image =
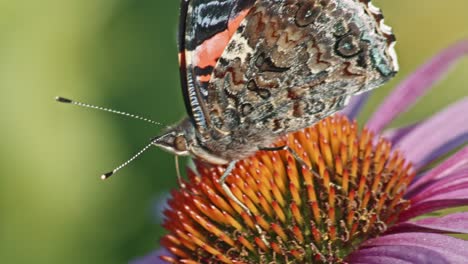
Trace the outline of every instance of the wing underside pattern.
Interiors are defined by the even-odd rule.
[[[206,100],[207,111],[206,121],[217,130],[226,134],[240,129],[244,135],[250,130],[259,131],[266,136],[271,136],[297,130],[306,127],[344,107],[351,96],[378,87],[394,76],[398,68],[393,48],[395,39],[389,28],[383,24],[383,18],[378,9],[365,0],[325,0],[321,1],[307,0],[258,1],[245,18],[232,38],[215,66],[207,88],[208,96]]]
[[[256,2],[252,0],[236,1],[191,0],[193,1],[182,1],[181,8],[179,35],[179,56],[181,71],[181,78],[185,104],[189,115],[193,121],[200,130],[206,129],[208,125],[205,117],[206,113],[206,99],[208,95],[207,88],[212,72],[219,58],[239,25],[247,14],[249,9]]]

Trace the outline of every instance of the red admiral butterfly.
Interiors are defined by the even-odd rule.
[[[367,0],[294,0],[257,1],[249,0],[239,1],[187,0],[181,3],[179,46],[180,74],[188,117],[153,140],[153,144],[178,155],[190,155],[214,164],[229,164],[232,169],[236,161],[248,157],[258,150],[269,146],[282,135],[307,127],[343,108],[352,96],[378,87],[394,76],[399,69],[394,49],[395,39],[390,28],[385,25],[380,11]],[[231,172],[228,168],[222,180]]]
[[[224,181],[238,160],[248,157],[260,149],[270,147],[274,141],[287,133],[305,128],[343,108],[352,96],[378,87],[394,76],[399,69],[394,49],[395,39],[390,28],[385,25],[381,11],[366,0],[183,0],[181,4],[179,38],[180,75],[188,117],[161,135],[153,139],[151,143],[177,155],[189,155],[213,164],[230,164],[220,181],[225,188]],[[97,108],[60,97],[60,101]],[[128,163],[128,161],[103,177],[108,177]]]

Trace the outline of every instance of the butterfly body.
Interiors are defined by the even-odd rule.
[[[219,1],[197,0],[182,2],[180,50],[181,77],[188,117],[159,137],[153,143],[179,155],[191,155],[214,164],[224,164],[250,156],[261,147],[268,147],[281,136],[307,127],[343,108],[352,96],[378,87],[394,76],[399,69],[394,49],[395,39],[389,28],[383,24],[383,18],[379,10],[366,0],[273,0]]]

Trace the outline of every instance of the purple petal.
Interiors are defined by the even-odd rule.
[[[413,131],[419,124],[420,123],[416,123],[416,124],[409,125],[405,127],[387,130],[383,132],[382,136],[389,140],[391,143],[392,141],[392,145],[396,145],[399,141],[400,140],[409,133]]]
[[[402,213],[398,219],[402,222],[415,217],[432,212],[439,210],[453,207],[464,206],[468,205],[468,187],[463,188],[459,188],[456,190],[434,196],[429,199],[425,199],[424,201],[420,201],[414,204],[411,204],[411,207],[406,211],[402,212]]]
[[[468,212],[461,212],[439,217],[426,218],[412,222],[406,222],[398,224],[392,227],[389,231],[391,233],[414,232],[432,232],[455,233],[468,233]]]
[[[165,248],[161,248],[161,249],[154,251],[148,255],[142,257],[137,259],[130,262],[128,263],[131,264],[162,264],[167,263],[159,258],[161,257],[159,256],[171,256],[172,254],[168,252]]]
[[[456,147],[468,142],[468,116],[466,113],[468,110],[468,97],[450,106],[429,119],[421,123],[399,141],[395,148],[399,149],[404,153],[407,160],[411,161],[416,169],[423,167],[431,161]]]
[[[170,193],[168,192],[163,192],[156,198],[154,200],[152,208],[152,211],[155,222],[159,224],[163,223],[165,219],[164,213],[163,212],[169,208],[168,202],[171,198],[172,197]]]
[[[411,197],[420,193],[422,188],[431,183],[437,180],[445,177],[452,174],[454,172],[463,168],[468,167],[468,147],[464,147],[463,149],[459,151],[425,174],[419,177],[417,181],[411,184],[407,192],[407,196]]]
[[[397,116],[401,113],[405,111],[421,97],[425,92],[431,88],[436,81],[440,80],[452,65],[462,56],[468,53],[468,40],[464,40],[451,46],[443,51],[417,70],[399,85],[384,102],[374,113],[372,117],[367,123],[367,127],[377,133],[378,133]]]
[[[344,109],[339,112],[344,115],[345,115],[351,120],[355,119],[360,112],[362,108],[367,101],[370,95],[370,92],[366,92],[359,95],[355,96],[352,97],[349,103]]]
[[[353,264],[359,263],[374,264],[401,264],[430,263],[435,263],[439,264],[444,263],[451,263],[443,255],[433,250],[417,246],[383,246],[377,247],[363,249],[356,252],[351,255],[348,260]]]
[[[468,188],[468,168],[462,168],[450,174],[443,178],[429,183],[420,189],[420,191],[411,196],[406,196],[406,198],[411,200],[414,204],[425,200],[426,199],[431,199],[433,196],[446,193],[460,189]]]
[[[377,256],[389,257],[413,263],[468,263],[468,241],[463,240],[444,235],[429,233],[404,233],[387,235],[370,240],[364,243],[363,248],[353,253],[349,258],[350,260],[359,259],[360,256]],[[366,263],[379,263],[377,262],[363,262]]]

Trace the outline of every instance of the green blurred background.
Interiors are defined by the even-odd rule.
[[[54,96],[61,95],[100,105],[143,114],[166,124],[171,124],[185,115],[179,84],[175,37],[177,25],[179,1],[133,0],[8,0],[0,0],[0,122],[1,126],[0,169],[0,263],[124,263],[157,247],[159,239],[163,232],[154,219],[154,203],[163,193],[176,186],[173,157],[157,149],[152,149],[109,181],[101,182],[98,176],[126,159],[160,131],[160,127],[103,113],[58,104],[53,101]],[[374,3],[385,10],[387,24],[393,26],[399,42],[397,47],[402,70],[396,79],[375,93],[362,118],[368,117],[370,112],[398,82],[431,56],[449,44],[468,36],[468,0],[381,0]],[[423,98],[417,107],[396,121],[394,125],[402,125],[426,117],[468,93],[468,60],[463,60],[449,76]]]

